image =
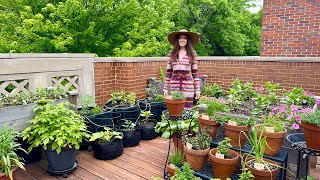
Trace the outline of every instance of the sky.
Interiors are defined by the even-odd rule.
[[[253,8],[249,8],[249,12],[250,11],[254,13],[258,12],[262,7],[263,5],[263,0],[253,0],[256,2],[254,2],[256,5],[257,6]]]

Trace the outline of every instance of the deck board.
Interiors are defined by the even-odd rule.
[[[80,150],[77,157],[78,163],[78,169],[69,174],[67,178],[63,178],[63,176],[51,176],[46,172],[48,165],[47,159],[42,159],[41,161],[31,164],[26,165],[26,171],[20,170],[22,169],[17,170],[15,180],[62,180],[66,179],[73,180],[94,180],[111,179],[109,180],[126,179],[134,180],[151,179],[155,176],[163,177],[163,170],[165,163],[168,149],[169,141],[166,139],[158,137],[157,139],[146,141],[141,141],[138,146],[134,147],[125,148],[123,154],[119,157],[113,160],[100,160],[93,158],[93,152],[85,150]]]

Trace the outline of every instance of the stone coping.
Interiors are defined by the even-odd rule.
[[[201,61],[239,61],[260,62],[304,62],[310,63],[308,62],[319,63],[320,61],[320,57],[270,57],[250,56],[199,56],[197,59]],[[126,62],[130,63],[141,62],[156,62],[167,61],[167,57],[96,57],[95,59],[94,57],[94,62],[120,62],[122,63]]]
[[[93,58],[97,55],[94,54],[78,53],[0,53],[0,60],[3,59],[24,59],[33,58],[31,59],[38,58]]]

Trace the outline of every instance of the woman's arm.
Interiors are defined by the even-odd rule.
[[[164,85],[164,86],[163,90],[165,95],[169,94],[168,93],[168,90],[170,83],[171,78],[173,70],[172,66],[170,52],[169,54],[167,63],[166,74]]]
[[[198,64],[196,59],[197,55],[195,51],[195,59],[191,67],[192,76],[194,81],[195,86],[195,90],[196,96],[198,96],[199,98],[200,94],[200,77],[198,69]]]

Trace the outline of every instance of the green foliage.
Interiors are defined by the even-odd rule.
[[[160,73],[161,81],[164,85],[166,74],[166,67],[162,67],[161,69],[160,67]]]
[[[83,116],[85,116],[99,114],[103,112],[103,109],[101,107],[97,106],[95,102],[95,98],[92,96],[88,95],[80,99],[80,102],[81,110],[79,110],[79,113]]]
[[[162,133],[162,137],[165,138],[169,138],[170,136],[170,131],[172,136],[173,133],[176,133],[178,130],[178,134],[182,134],[187,132],[189,131],[193,132],[197,132],[199,131],[198,124],[197,124],[195,119],[188,119],[179,121],[173,120],[168,120],[164,115],[162,117],[162,121],[157,123],[155,127],[155,132],[158,133]]]
[[[111,93],[111,98],[107,101],[110,102],[114,105],[122,105],[129,104],[131,106],[135,104],[136,100],[136,94],[133,92],[129,92],[127,93],[123,91],[116,91]]]
[[[135,129],[136,125],[136,124],[129,120],[125,120],[123,124],[121,126],[122,130],[125,131],[130,131]]]
[[[80,106],[84,108],[93,107],[95,107],[96,106],[95,99],[93,96],[89,95],[86,96],[81,98],[80,99]]]
[[[188,135],[188,134],[183,136],[182,139],[184,143],[190,143],[192,145],[192,149],[195,150],[204,150],[210,148],[211,137],[210,136],[208,132],[200,132],[202,133],[198,133],[194,136]]]
[[[184,93],[180,91],[176,91],[171,93],[172,99],[177,100],[183,99],[187,97],[183,94]]]
[[[8,125],[3,125],[1,126],[0,127],[0,174],[4,173],[5,175],[11,179],[13,179],[11,169],[15,168],[17,166],[25,170],[24,166],[23,159],[16,154],[16,150],[21,150],[25,152],[26,151],[19,146],[21,146],[17,141],[17,139],[20,135],[20,133]]]
[[[242,169],[242,173],[240,175],[239,180],[254,180],[254,176],[251,171],[250,172],[247,168],[243,167]]]
[[[157,94],[155,98],[155,101],[158,102],[164,102],[165,99],[163,95],[159,94]]]
[[[259,128],[263,130],[264,131],[265,131],[265,127],[272,127],[274,128],[274,132],[283,132],[285,131],[285,127],[284,120],[282,115],[277,113],[278,114],[276,114],[272,116],[263,116],[263,121],[264,121],[263,125],[259,126]]]
[[[196,178],[193,174],[194,172],[191,168],[189,164],[185,163],[184,162],[182,169],[182,170],[179,168],[175,168],[175,170],[174,174],[176,174],[170,179],[175,180],[201,180],[201,178],[197,177]]]
[[[253,117],[249,117],[248,119],[238,117],[234,117],[229,115],[216,115],[215,119],[216,118],[217,120],[218,118],[221,123],[221,124],[226,123],[229,121],[233,121],[237,123],[237,126],[252,126],[254,124],[255,120]]]
[[[111,142],[117,139],[122,139],[122,136],[120,132],[112,131],[112,129],[107,127],[106,128],[105,126],[104,131],[97,132],[92,134],[89,140],[90,141],[96,141],[97,139],[98,143]]]
[[[302,121],[312,124],[316,125],[316,126],[320,127],[320,112],[318,109],[317,111],[310,113],[302,117],[301,120]]]
[[[286,96],[285,102],[288,107],[293,104],[299,107],[305,106],[312,107],[315,103],[314,95],[311,94],[306,91],[302,88],[293,88],[293,89],[285,93],[285,98]]]
[[[266,136],[263,136],[263,133],[260,133],[260,135],[258,135],[258,130],[254,125],[252,128],[252,134],[247,134],[243,132],[240,133],[242,133],[247,137],[247,141],[251,144],[252,148],[251,152],[248,154],[254,153],[254,156],[257,163],[263,163],[263,157],[265,149],[267,143],[266,138]]]
[[[168,161],[174,165],[176,166],[174,167],[179,167],[177,168],[181,167],[184,161],[184,154],[182,153],[178,150],[170,154]]]
[[[230,110],[227,104],[222,103],[217,100],[218,99],[212,98],[208,98],[205,102],[207,105],[207,109],[205,111],[209,117],[213,117],[215,111],[216,112],[229,112]]]
[[[145,117],[140,121],[144,124],[147,124],[149,122],[149,118],[154,115],[150,112],[152,111],[141,111],[140,116],[143,117]]]
[[[231,139],[227,137],[224,137],[226,138],[218,143],[218,147],[216,148],[218,148],[217,152],[224,155],[225,156],[229,155],[228,154],[229,148],[230,150],[230,145]]]
[[[231,100],[232,98],[232,103],[234,103],[237,105],[241,104],[241,103],[251,99],[257,96],[257,92],[254,90],[253,89],[253,83],[244,83],[242,82],[238,79],[237,79],[233,81],[231,85],[232,85],[228,93],[230,94],[228,96]]]
[[[22,132],[22,136],[24,140],[27,139],[30,146],[28,149],[29,152],[35,147],[42,145],[45,150],[47,149],[47,145],[50,144],[52,145],[52,149],[55,150],[59,154],[62,148],[67,147],[74,147],[78,150],[80,146],[79,143],[82,142],[83,137],[87,137],[88,135],[86,132],[86,126],[81,116],[74,111],[68,108],[73,105],[68,102],[64,102],[57,105],[57,106],[50,103],[43,106],[38,106],[33,110],[36,111],[40,108],[43,110],[34,117],[35,118],[28,122],[32,125],[28,127]]]
[[[215,83],[213,84],[206,84],[206,85],[201,92],[201,95],[205,96],[210,97],[220,98],[223,97],[225,92],[224,92],[223,88],[219,85]]]

